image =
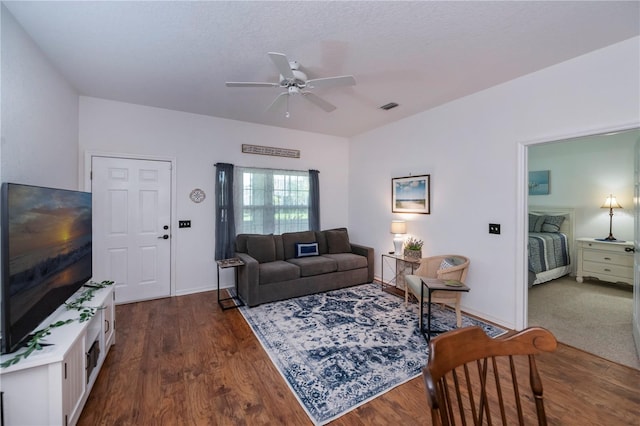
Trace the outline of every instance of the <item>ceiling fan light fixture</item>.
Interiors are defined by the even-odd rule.
[[[292,95],[299,95],[313,104],[326,112],[331,112],[337,108],[327,101],[308,90],[318,88],[325,88],[351,86],[356,84],[355,78],[351,75],[318,78],[309,80],[306,74],[300,70],[300,64],[296,61],[289,61],[284,53],[270,52],[268,54],[275,67],[279,71],[280,77],[278,83],[262,82],[226,82],[226,87],[278,87],[286,90],[277,95],[267,109],[268,110],[279,106],[286,102],[286,108],[285,117],[290,118],[289,107],[289,97]]]
[[[394,102],[389,102],[391,103],[388,103],[379,107],[381,109],[385,110],[389,110],[399,106],[400,105]]]

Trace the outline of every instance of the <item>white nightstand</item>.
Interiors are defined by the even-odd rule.
[[[577,238],[577,253],[578,258],[576,280],[583,283],[583,277],[591,277],[610,282],[622,282],[633,285],[634,244],[630,241],[616,241],[610,242],[602,241],[592,238]]]

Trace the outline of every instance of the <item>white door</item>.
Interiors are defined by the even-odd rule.
[[[94,247],[93,274],[96,280],[111,280],[115,282],[116,303],[123,303],[170,296],[171,234],[171,162],[165,161],[143,160],[93,156],[91,188],[93,195],[93,243]]]

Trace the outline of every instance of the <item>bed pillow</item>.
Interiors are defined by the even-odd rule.
[[[313,256],[319,256],[319,246],[317,242],[312,243],[295,243],[296,251],[296,258],[306,257]]]
[[[529,213],[529,232],[542,232],[542,227],[546,216],[542,215],[533,214]]]
[[[560,232],[560,228],[565,219],[565,216],[545,216],[543,223],[541,227],[541,232],[546,232],[555,233]]]

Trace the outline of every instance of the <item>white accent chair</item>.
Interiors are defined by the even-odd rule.
[[[468,272],[470,261],[467,257],[460,255],[441,255],[437,256],[421,258],[420,265],[413,275],[405,275],[406,284],[405,289],[405,304],[408,304],[408,295],[410,291],[419,301],[420,297],[422,284],[419,277],[434,278],[445,280],[456,280],[464,283]],[[443,305],[449,305],[455,309],[458,329],[462,324],[462,319],[460,306],[461,292],[453,291],[433,291],[431,299],[432,303],[437,303]],[[422,302],[426,301],[427,296],[425,291],[425,298]]]

